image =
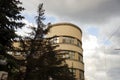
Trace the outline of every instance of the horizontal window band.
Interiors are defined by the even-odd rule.
[[[76,61],[81,63],[84,64],[84,62],[74,59],[68,59],[66,60]]]
[[[56,35],[52,37],[51,38],[51,39],[57,37],[65,37],[72,38],[78,40],[81,44],[82,46],[82,41],[75,37],[71,36],[63,35],[58,35],[60,36]]]
[[[76,51],[70,50],[60,49],[60,51],[69,51],[77,53],[81,56],[83,57],[84,56],[80,53]],[[56,49],[56,51],[57,51],[57,50]]]
[[[64,43],[53,43],[55,44],[59,44],[57,45],[62,44],[73,45],[79,48],[83,51],[83,48],[82,47],[78,47],[76,44]]]

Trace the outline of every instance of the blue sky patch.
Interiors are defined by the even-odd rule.
[[[87,27],[87,33],[92,35],[97,36],[99,35],[99,32],[98,28],[93,27],[89,27],[88,29]]]
[[[55,23],[57,21],[55,17],[51,16],[45,16],[45,18],[46,18],[44,22],[46,23],[44,24],[50,23],[48,22],[52,23]]]

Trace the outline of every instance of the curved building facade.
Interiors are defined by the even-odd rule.
[[[81,29],[77,26],[73,24],[69,23],[57,23],[59,24],[54,24],[49,27],[50,29],[49,34],[48,32],[47,37],[54,37],[51,39],[53,44],[57,44],[60,46],[55,49],[57,50],[61,50],[61,52],[59,53],[63,54],[62,57],[67,58],[66,62],[68,65],[71,71],[74,73],[76,80],[84,80],[84,69],[83,56],[82,41],[82,33]]]

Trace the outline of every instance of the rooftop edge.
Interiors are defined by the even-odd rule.
[[[61,23],[57,23],[49,25],[49,29],[50,28],[54,26],[63,25],[70,25],[78,29],[79,29],[79,30],[82,34],[82,30],[76,25],[71,23],[63,22]]]

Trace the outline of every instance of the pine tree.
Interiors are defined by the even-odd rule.
[[[11,47],[11,43],[12,41],[16,36],[15,31],[17,28],[21,28],[24,24],[19,20],[21,20],[25,17],[21,16],[20,12],[25,9],[19,6],[16,5],[23,4],[18,0],[0,0],[0,52],[1,54],[6,52],[5,51],[5,50]]]
[[[25,38],[26,39],[21,39],[21,43],[24,51],[25,51],[26,57],[26,64],[25,62],[26,68],[25,76],[24,80],[50,80],[51,77],[52,79],[53,80],[74,80],[74,78],[70,72],[68,67],[66,63],[65,64],[65,59],[63,58],[58,57],[57,54],[59,51],[60,50],[56,51],[55,52],[55,48],[59,45],[52,45],[50,41],[51,38],[45,38],[44,34],[45,36],[49,30],[50,29],[45,27],[48,26],[44,24],[43,21],[44,19],[45,21],[44,13],[43,4],[40,4],[38,8],[38,16],[36,16],[37,27],[31,27],[32,31],[30,34],[31,35]]]
[[[13,39],[17,36],[15,32],[17,30],[15,29],[21,28],[24,24],[21,20],[25,17],[21,16],[21,13],[20,12],[25,9],[19,5],[23,4],[18,0],[0,0],[0,59],[7,60],[7,68],[4,70],[8,71],[9,74],[11,72],[11,68],[17,67],[15,66],[17,65],[13,63],[17,60],[14,58],[14,57],[6,53],[10,50],[13,49],[12,45]],[[4,66],[0,64],[0,67]]]

